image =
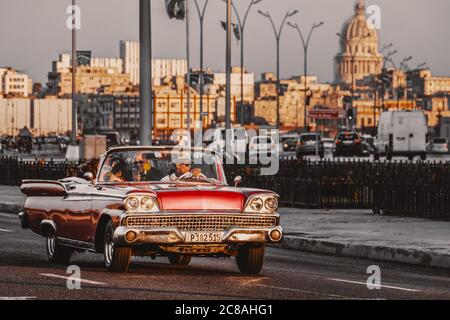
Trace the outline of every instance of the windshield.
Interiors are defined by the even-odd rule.
[[[303,135],[300,137],[301,141],[306,142],[314,141],[315,142],[317,140],[321,140],[320,136],[313,134],[311,135]]]
[[[143,182],[166,182],[181,181],[196,182],[200,181],[207,182],[219,181],[215,157],[211,154],[196,152],[194,156],[177,159],[171,156],[170,151],[158,151],[136,150],[132,151],[128,150],[126,151],[119,151],[108,154],[100,171],[99,182],[108,183]]]
[[[358,139],[358,135],[353,133],[350,133],[346,134],[341,134],[339,135],[337,140],[346,141],[351,141],[356,140]]]
[[[437,138],[433,140],[433,143],[436,144],[447,144],[447,139],[441,138]]]

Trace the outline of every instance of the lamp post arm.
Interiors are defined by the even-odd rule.
[[[209,0],[206,0],[202,10],[200,7],[197,0],[194,0],[195,5],[201,22],[203,22],[203,21],[205,14],[207,6],[208,6]]]
[[[271,24],[272,25],[276,40],[280,39],[279,38],[277,30],[273,20],[270,15],[267,18],[270,20]]]
[[[245,13],[244,17],[242,21],[242,28],[246,28],[245,27],[247,20],[249,14],[251,9],[254,4],[253,0],[252,0],[249,5]]]
[[[282,32],[285,25],[286,21],[289,16],[289,13],[287,13],[284,18],[281,24],[280,28],[278,32],[278,35],[277,36],[279,40],[281,37]]]

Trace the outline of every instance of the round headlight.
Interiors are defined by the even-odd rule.
[[[152,210],[155,204],[154,199],[150,197],[143,197],[141,201],[141,209],[145,211],[149,211]]]
[[[263,207],[263,200],[260,198],[255,198],[251,201],[250,205],[251,209],[255,211],[260,211]]]
[[[265,208],[268,210],[273,211],[277,210],[278,206],[278,200],[274,197],[270,197],[272,198],[267,198],[265,201]]]
[[[139,199],[136,197],[129,197],[131,198],[127,198],[125,202],[125,206],[127,210],[135,211],[136,210],[139,208]]]

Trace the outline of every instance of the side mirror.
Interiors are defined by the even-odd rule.
[[[83,178],[87,181],[92,182],[95,178],[94,174],[91,172],[86,172],[83,176]]]
[[[236,176],[234,179],[234,183],[236,188],[237,187],[241,184],[242,180],[242,177],[241,176]]]

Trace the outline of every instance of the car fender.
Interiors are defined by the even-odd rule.
[[[45,236],[49,228],[53,229],[56,235],[57,233],[57,228],[55,223],[51,220],[42,220],[40,226],[40,232],[42,236]]]
[[[96,224],[94,236],[94,241],[95,247],[97,252],[102,252],[103,248],[103,237],[106,225],[111,220],[115,229],[120,225],[122,219],[125,214],[124,210],[116,209],[103,209],[99,215],[98,220]]]

